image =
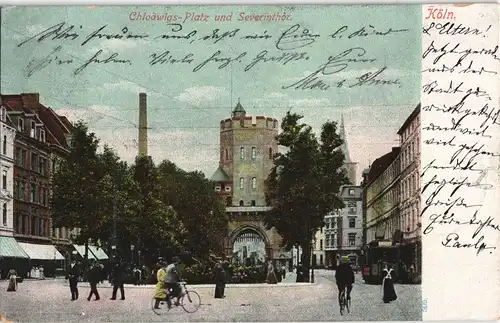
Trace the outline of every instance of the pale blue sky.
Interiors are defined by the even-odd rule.
[[[103,141],[112,145],[125,160],[132,161],[137,149],[138,92],[143,91],[148,94],[150,137],[149,153],[157,160],[170,159],[186,170],[200,169],[210,177],[218,164],[219,121],[227,116],[239,97],[248,115],[264,115],[280,119],[290,107],[305,115],[305,120],[316,129],[327,119],[338,120],[343,112],[352,159],[360,163],[358,174],[372,160],[387,152],[395,142],[397,130],[418,102],[420,81],[420,6],[400,6],[187,6],[137,7],[72,7],[10,8],[2,11],[1,93],[39,92],[43,103],[74,120],[84,118]],[[321,78],[333,87],[325,91],[282,89],[314,71],[331,56],[354,47],[363,47],[366,51],[365,58],[375,58],[373,63],[352,63],[343,72]],[[295,23],[315,34],[321,34],[314,43],[294,51],[307,53],[309,59],[282,64],[274,62],[260,63],[247,72],[243,70],[259,53],[266,49],[270,57],[284,54],[274,45],[280,35]],[[164,21],[129,21],[131,12],[178,15],[184,19],[187,12],[209,15],[209,22],[184,22],[182,33],[197,30],[196,41],[153,38],[169,32],[173,28]],[[388,66],[380,78],[399,79],[401,86],[367,86],[356,88],[338,88],[332,85],[345,78],[352,84],[356,76]],[[60,22],[75,26],[80,36],[77,40],[62,39],[37,42],[32,40],[19,47],[19,43]],[[74,63],[60,66],[52,64],[28,77],[26,67],[31,60],[43,58],[61,44],[60,59],[73,59]],[[126,26],[130,33],[151,35],[145,40],[94,39],[80,47],[85,37],[106,24],[101,33],[117,34]],[[133,64],[92,64],[76,77],[71,73],[100,49],[104,49],[101,60],[116,52],[118,58],[130,60]],[[192,69],[218,50],[229,57],[248,52],[241,60],[221,69],[212,62],[196,73]],[[237,22],[240,11],[248,14],[285,13],[292,19],[284,22]],[[148,64],[150,54],[169,51],[178,59],[192,52],[192,64]],[[392,33],[386,36],[346,37],[363,26],[370,32],[371,26],[380,32],[408,28],[407,32]],[[235,37],[217,41],[199,40],[200,36],[210,35],[217,27],[220,33],[240,28]],[[265,31],[271,39],[241,40],[241,36],[259,34]],[[214,22],[214,15],[232,13],[232,22]],[[329,36],[344,25],[349,26],[341,38],[333,39]]]

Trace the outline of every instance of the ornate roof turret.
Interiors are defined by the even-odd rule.
[[[238,102],[234,109],[233,108],[232,115],[234,117],[244,117],[246,116],[246,112],[245,110],[240,103],[240,98],[238,98]]]
[[[214,173],[211,179],[212,181],[217,182],[231,182],[231,180],[230,178],[222,168],[220,165],[217,170]]]

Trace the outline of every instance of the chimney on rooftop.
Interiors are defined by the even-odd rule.
[[[21,97],[23,104],[26,108],[33,109],[34,109],[38,108],[39,102],[39,93],[21,93]]]
[[[138,152],[140,157],[147,156],[148,154],[147,125],[148,127],[147,118],[147,93],[139,93],[139,137],[138,139],[139,143]]]

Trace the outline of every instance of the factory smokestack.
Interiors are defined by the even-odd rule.
[[[147,117],[147,93],[139,93],[139,139],[138,137],[139,145],[138,150],[140,158],[148,155],[148,149],[147,130],[148,126]]]

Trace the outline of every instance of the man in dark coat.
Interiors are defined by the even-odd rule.
[[[224,296],[225,281],[226,277],[225,276],[225,272],[221,260],[219,260],[215,265],[214,269],[215,285],[215,293],[214,298],[223,298]]]
[[[68,279],[72,298],[71,297],[71,301],[74,301],[78,299],[79,294],[77,285],[80,274],[80,271],[75,261],[73,260],[68,268],[66,278]]]
[[[111,300],[116,300],[116,295],[119,288],[120,290],[121,296],[121,300],[125,300],[124,286],[125,272],[123,264],[119,261],[115,264],[115,265],[112,270],[112,275],[111,273],[113,288],[112,296]]]
[[[98,282],[102,280],[102,274],[100,265],[97,263],[93,263],[88,273],[88,281],[90,285],[90,291],[89,295],[87,299],[89,302],[91,299],[92,295],[95,295],[95,299],[97,302],[100,298],[97,288],[97,286]]]

